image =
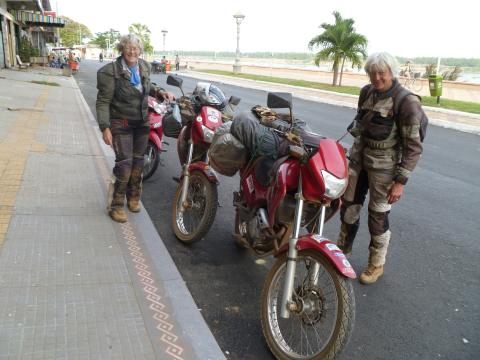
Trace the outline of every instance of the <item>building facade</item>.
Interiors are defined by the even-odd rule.
[[[25,38],[33,48],[38,49],[38,54],[45,57],[47,53],[46,43],[50,42],[52,43],[59,39],[55,35],[55,28],[66,26],[62,18],[57,17],[51,11],[50,0],[0,0],[0,68],[8,68],[18,66],[17,56],[20,52],[20,45],[23,37]]]

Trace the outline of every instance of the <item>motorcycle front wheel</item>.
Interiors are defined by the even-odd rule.
[[[143,179],[144,180],[146,180],[152,176],[155,172],[158,167],[159,163],[159,151],[156,145],[151,141],[149,141],[144,155]]]
[[[172,207],[172,227],[177,238],[182,242],[189,243],[202,239],[209,230],[213,223],[217,210],[218,194],[217,185],[209,181],[205,175],[200,171],[191,171],[187,196],[186,200],[187,206],[182,212],[181,196],[183,181],[179,182]]]
[[[269,272],[262,291],[261,306],[261,319],[264,336],[271,351],[277,359],[333,359],[341,352],[348,342],[353,328],[355,316],[355,300],[351,280],[340,275],[333,267],[320,253],[310,250],[303,250],[298,252],[292,300],[296,305],[296,310],[290,312],[290,316],[286,319],[281,317],[280,310],[285,281],[287,253],[279,257]]]

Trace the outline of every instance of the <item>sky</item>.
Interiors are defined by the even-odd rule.
[[[308,52],[308,42],[323,31],[319,26],[323,23],[334,23],[333,11],[339,11],[343,18],[354,18],[356,31],[369,39],[368,53],[386,51],[396,56],[409,57],[431,56],[436,57],[457,57],[480,58],[480,47],[478,43],[480,35],[478,8],[475,0],[457,0],[449,3],[430,0],[379,1],[343,0],[324,1],[318,0],[204,0],[158,1],[136,0],[129,2],[106,0],[49,0],[53,10],[87,26],[94,33],[107,31],[111,28],[126,34],[131,23],[139,23],[147,25],[151,31],[151,42],[155,49],[161,51],[163,47],[162,29],[166,29],[165,50],[170,51],[181,50],[236,51],[236,24],[232,14],[240,12],[246,16],[240,27],[240,52]]]

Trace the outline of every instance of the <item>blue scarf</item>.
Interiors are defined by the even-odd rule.
[[[132,67],[129,67],[130,73],[131,73],[130,82],[133,86],[138,86],[140,83],[141,82],[140,77],[138,64]]]

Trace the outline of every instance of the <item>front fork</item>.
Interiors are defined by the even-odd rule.
[[[298,252],[296,248],[300,230],[303,211],[304,200],[302,190],[302,179],[300,174],[298,193],[294,196],[297,200],[296,204],[295,213],[294,230],[292,236],[289,241],[289,248],[287,258],[287,266],[286,270],[285,281],[280,310],[280,316],[283,318],[289,318],[290,312],[291,311],[299,310],[296,302],[292,300],[293,289],[295,276],[296,264]],[[316,261],[313,266],[309,270],[309,278],[310,284],[315,285],[318,280],[318,275],[320,268],[319,264]],[[322,204],[318,224],[318,235],[322,236],[324,227],[326,206]]]
[[[189,145],[187,161],[186,162],[183,166],[182,175],[183,175],[182,190],[180,200],[181,207],[180,208],[180,212],[184,213],[184,211],[188,206],[188,204],[186,200],[187,198],[189,183],[190,172],[189,171],[189,167],[191,163],[193,155],[193,151],[194,145],[191,139],[189,141]]]

